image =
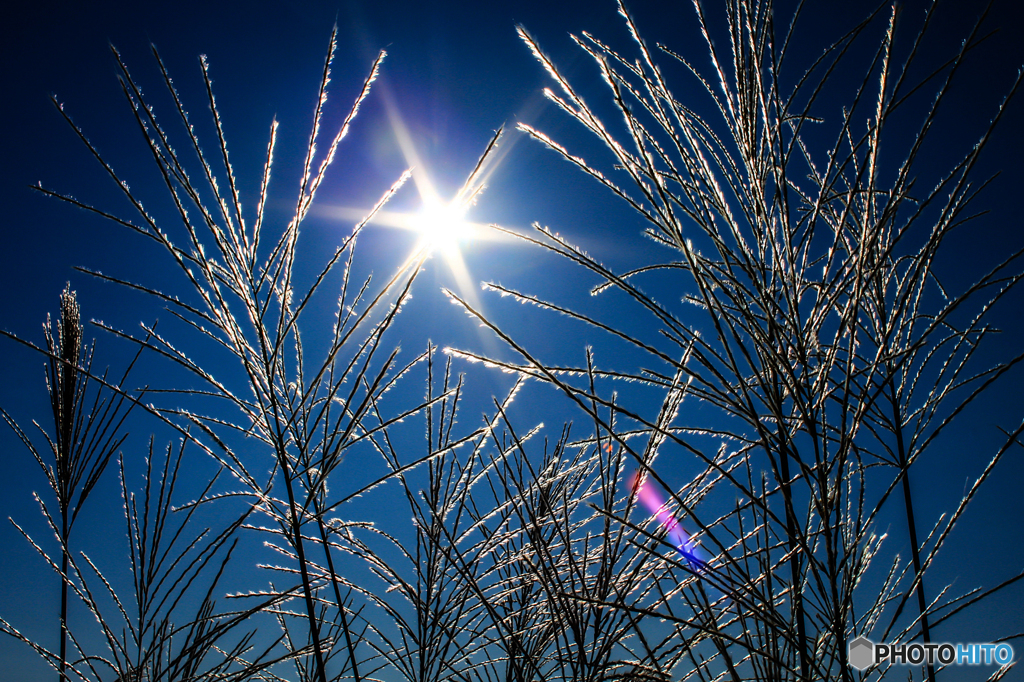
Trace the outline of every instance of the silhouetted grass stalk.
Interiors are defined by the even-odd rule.
[[[123,94],[166,189],[173,220],[155,218],[61,107],[60,112],[135,211],[121,218],[49,189],[41,191],[110,219],[151,240],[180,275],[177,293],[95,272],[95,277],[149,294],[220,356],[199,362],[188,345],[144,325],[141,336],[98,325],[170,361],[201,387],[160,391],[169,403],[143,407],[182,436],[160,455],[151,438],[141,505],[119,459],[133,595],[121,594],[103,564],[68,548],[75,516],[124,436],[115,435],[136,396],[90,372],[73,295],[65,291],[57,334],[46,333],[55,430],[50,467],[6,411],[4,417],[42,465],[60,506],[60,519],[42,510],[61,543],[59,563],[30,540],[62,580],[61,647],[56,655],[0,620],[0,628],[32,646],[67,680],[220,679],[470,682],[729,680],[854,680],[846,659],[848,640],[862,633],[881,641],[930,638],[939,624],[1024,577],[1023,571],[988,590],[926,601],[924,578],[953,527],[1024,429],[1013,430],[954,509],[921,540],[909,480],[914,465],[976,397],[1023,359],[1024,354],[978,370],[975,353],[990,329],[987,311],[1021,279],[1017,252],[958,295],[940,286],[933,265],[947,234],[973,218],[968,209],[980,189],[968,179],[1007,101],[977,144],[925,193],[910,195],[922,148],[959,65],[978,42],[976,27],[951,60],[918,83],[908,82],[932,8],[900,68],[893,53],[897,11],[878,10],[834,43],[784,92],[796,19],[778,41],[773,3],[726,0],[727,42],[715,41],[703,3],[693,5],[711,67],[699,69],[668,47],[658,47],[704,90],[713,118],[677,96],[624,6],[619,7],[639,57],[632,59],[587,34],[573,40],[595,61],[621,125],[604,122],[523,28],[520,35],[558,87],[547,96],[604,144],[625,187],[536,128],[519,126],[635,209],[670,257],[617,273],[548,228],[517,238],[594,273],[593,294],[619,295],[650,316],[637,327],[624,315],[612,321],[493,282],[484,288],[600,331],[643,358],[625,369],[599,366],[599,352],[587,347],[578,365],[552,365],[453,291],[446,294],[519,357],[517,363],[462,349],[452,354],[518,375],[512,388],[486,408],[480,425],[465,427],[465,384],[449,359],[440,372],[435,346],[407,361],[388,345],[429,250],[417,250],[380,284],[351,281],[360,232],[410,176],[404,173],[300,289],[295,282],[301,228],[320,186],[379,70],[382,52],[325,152],[318,152],[335,42],[333,33],[322,72],[293,213],[280,225],[264,222],[279,123],[273,121],[254,214],[243,209],[206,58],[199,63],[217,141],[208,157],[161,59],[153,52],[187,143],[180,155],[116,50]],[[273,577],[267,586],[229,595],[239,610],[216,609],[222,579],[242,534],[258,536],[278,563],[257,559]],[[582,416],[584,425],[520,424],[516,401],[531,380],[555,386]],[[348,518],[344,503],[379,490],[394,481],[412,519],[412,529]],[[902,490],[912,557],[877,568],[883,540],[874,533],[895,491]],[[177,503],[185,446],[211,456],[221,470],[186,503]],[[913,139],[888,133],[888,118],[927,83],[938,83]],[[821,102],[842,61],[867,60],[839,115]],[[107,652],[91,652],[65,619],[70,594],[97,620]],[[339,267],[341,284],[332,325],[311,324],[307,313]],[[379,455],[385,471],[368,483],[352,484],[343,464],[348,453]],[[499,129],[455,198],[473,202]],[[82,417],[86,382],[96,378],[114,396]],[[411,452],[399,424],[423,417],[423,447]],[[640,486],[667,491],[668,501],[656,512],[637,503]],[[231,512],[216,532],[200,525],[207,506]],[[413,399],[389,391],[425,374],[425,392]],[[257,643],[257,617],[275,618],[280,635]],[[650,294],[636,282],[657,271],[675,280]],[[807,124],[828,126],[833,142],[810,144]],[[302,335],[316,334],[325,349],[315,358],[303,350]],[[651,401],[612,388],[620,382],[638,385]],[[688,478],[674,487],[668,474],[683,464]],[[919,611],[909,624],[901,612],[913,598]],[[681,522],[690,534],[682,546],[672,528]]]
[[[56,339],[50,332],[49,318],[46,327],[47,350],[51,353],[48,385],[50,390],[55,430],[57,440],[54,452],[56,460],[56,477],[59,484],[58,493],[58,505],[61,517],[61,531],[59,539],[63,549],[61,553],[61,584],[59,674],[61,680],[65,680],[67,629],[67,584],[63,578],[68,575],[68,551],[70,528],[69,512],[73,465],[72,453],[76,416],[76,404],[81,399],[77,390],[78,368],[82,339],[82,327],[80,321],[80,311],[75,295],[68,286],[61,295],[61,308]]]
[[[648,343],[649,334],[489,282],[489,289],[605,331],[648,357],[654,369],[602,371],[607,379],[640,383],[671,394],[680,375],[686,380],[685,394],[721,410],[713,424],[692,423],[676,405],[667,421],[599,393],[589,351],[586,366],[548,366],[453,292],[448,295],[523,358],[520,365],[461,350],[457,354],[558,386],[610,438],[648,475],[660,481],[647,453],[665,446],[695,457],[723,491],[730,487],[740,499],[732,513],[704,511],[689,496],[697,490],[670,491],[678,513],[701,529],[702,543],[713,552],[706,571],[734,588],[735,612],[729,600],[688,603],[696,619],[678,618],[668,600],[645,612],[667,617],[694,633],[679,636],[694,648],[708,641],[719,663],[691,656],[695,675],[736,679],[853,679],[846,657],[848,640],[886,622],[880,641],[889,641],[908,596],[916,595],[920,614],[894,635],[913,638],[917,622],[929,642],[934,614],[957,601],[927,605],[922,581],[932,559],[977,486],[961,502],[955,515],[930,537],[928,558],[922,558],[908,476],[915,460],[975,397],[1024,357],[1018,356],[977,371],[970,362],[987,332],[986,311],[1021,280],[1016,252],[959,295],[935,285],[934,259],[949,232],[974,218],[967,210],[979,191],[968,178],[1020,80],[1014,82],[976,145],[922,196],[909,195],[925,141],[963,61],[980,40],[976,25],[953,58],[915,85],[907,79],[934,10],[932,5],[903,65],[897,67],[892,52],[898,10],[893,7],[876,47],[866,37],[884,8],[854,27],[800,74],[791,92],[780,91],[796,18],[779,41],[773,3],[725,2],[728,42],[715,44],[703,3],[694,4],[711,69],[704,72],[668,47],[658,46],[702,86],[716,119],[676,96],[624,6],[618,6],[640,57],[633,60],[586,33],[574,42],[594,60],[622,123],[617,129],[596,114],[523,28],[519,33],[558,87],[547,96],[603,143],[628,186],[625,190],[594,165],[528,124],[518,127],[597,180],[639,213],[648,225],[645,235],[675,252],[670,262],[645,263],[620,275],[546,228],[519,237],[593,271],[601,283],[591,293],[616,289],[650,313],[662,340]],[[857,592],[879,544],[871,529],[892,490],[902,484],[912,549],[910,566],[895,564],[878,595]],[[863,79],[849,82],[849,99],[836,119],[834,145],[811,146],[803,126],[823,122],[820,97],[842,62],[866,58]],[[923,84],[937,82],[917,136],[883,135],[886,122]],[[703,320],[678,314],[672,301],[642,291],[633,281],[654,269],[682,275],[683,303],[705,313]],[[866,474],[881,463],[895,473],[885,482],[871,483]],[[705,454],[701,439],[723,439],[718,456]],[[883,145],[896,163],[884,172],[879,160]],[[1003,447],[978,479],[978,485],[1007,450]],[[972,306],[975,311],[967,325],[953,322]],[[643,450],[631,445],[638,438],[648,439]]]
[[[53,424],[53,438],[34,421],[45,440],[50,455],[45,458],[9,413],[1,409],[5,420],[40,465],[57,502],[58,519],[53,518],[42,499],[40,505],[59,542],[61,555],[59,566],[51,562],[59,577],[61,586],[58,653],[54,656],[48,652],[44,655],[55,667],[62,682],[67,680],[68,608],[68,593],[73,575],[69,570],[71,537],[75,522],[110,461],[127,437],[122,428],[127,417],[137,403],[138,397],[130,397],[121,387],[138,358],[132,359],[119,384],[110,384],[106,372],[100,376],[92,375],[92,362],[95,346],[84,347],[80,307],[69,283],[60,296],[60,311],[55,331],[48,314],[44,327],[45,349],[26,344],[47,354],[46,386],[49,394]],[[0,621],[2,629],[11,634],[15,632],[6,622]],[[93,388],[91,382],[94,378],[99,385]]]

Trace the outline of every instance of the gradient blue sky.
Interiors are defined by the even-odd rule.
[[[292,201],[296,161],[283,152],[304,145],[331,24],[339,24],[331,116],[342,116],[379,48],[389,50],[383,71],[319,200],[323,209],[309,221],[308,239],[330,245],[351,223],[331,220],[331,207],[368,207],[406,166],[388,112],[404,120],[425,167],[443,190],[455,190],[497,127],[526,121],[596,159],[600,154],[588,137],[540,97],[549,79],[514,32],[520,22],[595,102],[603,94],[592,63],[569,42],[568,32],[588,31],[617,45],[627,45],[626,31],[612,1],[544,2],[306,2],[287,5],[261,2],[26,2],[5,11],[0,44],[3,148],[0,183],[4,219],[0,226],[0,328],[39,343],[42,323],[68,279],[79,293],[85,315],[127,330],[160,314],[151,302],[71,270],[77,264],[138,281],[163,274],[135,235],[27,189],[36,183],[126,212],[112,186],[54,110],[47,97],[54,92],[97,146],[144,192],[155,177],[120,93],[107,43],[116,45],[150,94],[161,88],[148,45],[157,45],[197,122],[205,114],[196,56],[208,55],[235,168],[252,198],[272,117],[281,121],[278,207]],[[535,219],[568,236],[601,259],[624,265],[637,256],[640,222],[602,189],[544,149],[511,129],[505,137],[500,165],[471,217],[525,230]],[[979,175],[1003,172],[978,203],[992,212],[952,241],[941,265],[953,287],[965,285],[983,264],[1024,245],[1023,95],[1019,95],[984,158]],[[963,576],[957,585],[992,584],[1024,567],[1024,454],[1017,450],[972,513],[941,571]],[[966,152],[1024,60],[1024,16],[1016,0],[997,0],[985,26],[1001,31],[979,50],[960,81],[936,136],[953,154]],[[1024,413],[1023,373],[1007,377],[946,441],[947,459],[937,462],[918,499],[929,526],[939,510],[949,508],[999,439],[996,426],[1015,427]],[[32,630],[56,617],[56,585],[7,521],[0,525],[0,615]],[[471,249],[466,258],[475,281],[487,277],[540,294],[563,291],[582,300],[587,288],[560,265],[522,246],[491,244]],[[427,342],[496,349],[440,295],[436,285],[452,285],[449,273],[435,261],[419,284],[403,342],[411,353]],[[48,419],[42,357],[0,338],[0,404],[24,422]],[[33,460],[4,426],[0,431],[0,520],[11,516],[42,532],[30,492],[46,485]],[[698,44],[689,3],[634,1],[629,5],[646,37],[684,51]],[[1024,626],[1024,586],[1019,585],[997,602],[961,620],[964,640],[980,640]],[[601,341],[579,328],[521,324],[523,342],[550,361],[564,356],[578,363],[584,343]],[[874,7],[872,2],[812,3],[801,31],[822,42]],[[947,2],[935,28],[935,55],[948,54],[984,5],[973,2]],[[993,353],[1019,353],[1024,335],[1023,297],[1019,293],[993,311],[1006,332],[993,347]],[[0,678],[22,682],[41,670],[23,646],[0,638]],[[515,323],[526,310],[483,295],[484,306],[500,320]],[[122,367],[127,347],[101,336],[99,363]],[[409,243],[393,234],[376,244],[384,264]],[[475,372],[482,392],[499,391],[508,381]],[[410,185],[393,208],[412,207],[418,202]],[[908,5],[908,24],[920,13],[920,2]],[[133,426],[140,445],[149,426]],[[936,147],[933,158],[941,164],[944,149]]]

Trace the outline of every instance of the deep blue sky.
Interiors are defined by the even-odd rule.
[[[197,122],[205,122],[197,55],[208,55],[234,164],[250,206],[271,118],[281,121],[281,165],[275,176],[280,204],[293,197],[295,161],[285,151],[304,145],[330,28],[337,20],[339,45],[333,71],[332,121],[346,110],[378,49],[389,50],[383,71],[319,200],[323,206],[368,207],[405,167],[384,104],[389,101],[408,126],[425,166],[444,190],[457,187],[497,127],[527,121],[599,159],[593,144],[539,95],[550,82],[513,30],[521,22],[595,101],[603,94],[592,64],[570,43],[567,33],[586,30],[617,45],[627,45],[625,30],[612,2],[313,2],[285,5],[257,2],[27,2],[5,12],[0,43],[0,86],[3,90],[0,251],[0,327],[41,343],[40,325],[68,279],[79,292],[85,315],[128,329],[159,314],[150,302],[71,270],[77,264],[139,281],[162,274],[134,235],[27,189],[35,182],[126,213],[117,193],[54,110],[47,97],[54,92],[94,142],[143,193],[155,177],[120,93],[108,44],[115,44],[150,95],[161,90],[148,45],[157,45]],[[504,140],[505,157],[472,217],[524,229],[535,219],[583,244],[590,252],[613,263],[629,262],[620,244],[636,248],[640,223],[598,186],[511,129]],[[984,159],[979,176],[999,170],[1003,173],[978,203],[992,212],[969,231],[955,237],[941,265],[955,287],[988,261],[1024,244],[1022,136],[1024,96],[1019,95]],[[998,0],[986,25],[1001,31],[979,51],[961,79],[937,135],[953,154],[966,152],[1024,59],[1024,18],[1015,0]],[[1024,466],[1018,450],[968,521],[980,547],[961,539],[956,561],[965,576],[981,575],[989,583],[1021,570]],[[950,439],[949,458],[922,491],[922,504],[930,513],[949,506],[996,439],[995,425],[1015,427],[1022,415],[1021,371],[1002,383],[984,405],[966,416],[973,430]],[[52,579],[7,522],[0,524],[0,615],[20,623],[53,618]],[[586,285],[565,279],[560,266],[521,246],[490,245],[468,255],[471,273],[543,294],[557,289],[583,294]],[[427,341],[491,349],[437,292],[434,283],[451,284],[437,262],[417,289],[407,345],[411,353]],[[25,423],[48,418],[40,356],[0,339],[0,403]],[[5,474],[0,483],[0,518],[15,517],[42,531],[29,492],[45,485],[36,465],[3,426],[0,447]],[[683,52],[697,40],[689,3],[630,2],[642,32]],[[811,3],[802,35],[822,42],[871,8],[871,2]],[[1020,630],[1024,591],[1020,585],[990,610],[965,622],[966,639],[983,639],[995,631]],[[522,325],[523,338],[547,360],[565,356],[578,363],[583,343],[594,340],[576,328],[554,332],[546,327]],[[951,1],[938,18],[933,45],[952,50],[983,3]],[[993,312],[1006,331],[997,350],[1019,353],[1023,331],[1020,294]],[[17,661],[13,678],[0,666],[4,679],[30,680],[30,654],[3,638],[0,660]],[[100,363],[122,367],[126,346],[102,336]],[[310,224],[310,240],[336,241],[329,219],[321,215]],[[484,297],[486,307],[501,319],[514,320],[524,309]],[[411,185],[397,200],[396,207],[416,204]],[[480,377],[487,390],[500,390],[503,380]],[[907,23],[915,21],[921,3],[910,3]],[[167,101],[158,99],[158,115],[171,113]]]

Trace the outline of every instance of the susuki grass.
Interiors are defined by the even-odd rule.
[[[1021,432],[1019,425],[954,510],[927,538],[915,517],[909,477],[936,439],[974,398],[1024,356],[985,368],[971,362],[988,333],[985,312],[1020,280],[1019,253],[1011,254],[961,294],[945,291],[931,268],[947,234],[969,220],[978,189],[970,175],[1019,78],[968,155],[953,161],[932,191],[912,190],[919,156],[958,69],[979,38],[976,26],[946,66],[930,76],[937,91],[913,138],[888,132],[887,122],[920,84],[908,80],[930,15],[901,67],[892,57],[898,8],[878,12],[830,47],[808,71],[789,78],[783,68],[794,29],[778,22],[771,3],[727,2],[728,47],[715,46],[702,4],[695,5],[711,65],[704,71],[667,47],[657,51],[683,66],[708,99],[699,106],[677,96],[624,6],[619,5],[638,56],[622,54],[588,33],[574,40],[595,62],[621,119],[615,127],[594,111],[524,29],[519,33],[556,84],[548,98],[604,143],[625,186],[541,131],[519,126],[633,207],[648,224],[646,235],[667,248],[667,260],[617,274],[548,229],[522,239],[567,258],[597,276],[596,294],[616,289],[646,311],[664,341],[650,346],[642,333],[494,283],[487,286],[501,294],[577,319],[631,344],[648,357],[646,369],[606,372],[604,376],[651,385],[666,396],[657,417],[596,390],[592,361],[575,368],[547,366],[458,297],[450,295],[521,354],[523,365],[487,361],[555,385],[595,421],[595,439],[604,431],[651,477],[650,451],[665,449],[697,459],[715,490],[697,482],[673,493],[674,509],[701,528],[701,543],[712,555],[706,570],[742,592],[714,603],[689,602],[700,622],[679,619],[674,605],[653,612],[676,621],[679,640],[714,654],[688,671],[696,677],[850,679],[856,674],[846,663],[847,641],[858,633],[875,633],[879,640],[918,638],[931,642],[930,628],[961,604],[944,588],[928,595],[925,574],[963,510]],[[894,493],[902,499],[911,547],[909,564],[895,556],[881,590],[868,578],[881,548],[874,529]],[[837,121],[818,116],[819,96],[838,65],[861,54],[858,43],[878,23],[883,29]],[[675,285],[648,295],[637,280],[656,268],[675,274]],[[806,127],[831,122],[832,147],[812,147],[804,134]],[[718,408],[710,423],[695,423],[684,408],[687,398]],[[732,512],[711,503],[725,489],[738,500]],[[670,298],[679,292],[691,307],[684,316]],[[919,610],[915,618],[899,619],[908,602]],[[881,163],[882,149],[899,162],[892,168]],[[707,439],[722,441],[717,454],[708,450]]]
[[[47,562],[55,569],[60,586],[59,647],[55,654],[32,642],[27,642],[57,668],[62,680],[66,679],[68,634],[67,625],[69,588],[75,588],[69,577],[73,561],[70,548],[72,532],[79,515],[107,467],[127,436],[123,428],[125,420],[136,404],[119,390],[135,362],[130,364],[118,385],[109,384],[107,371],[97,377],[92,374],[92,363],[95,346],[85,346],[79,303],[69,284],[60,296],[60,312],[55,330],[48,315],[44,326],[45,352],[48,357],[46,387],[49,393],[53,425],[52,435],[33,421],[46,444],[41,449],[7,411],[0,408],[5,420],[42,468],[56,504],[55,513],[45,500],[36,496],[49,527],[57,537],[60,547],[59,562],[36,545]],[[24,639],[4,622],[4,630]],[[27,533],[19,527],[19,531],[35,545]]]
[[[73,292],[63,294],[58,332],[46,335],[55,436],[43,430],[53,459],[4,411],[5,418],[46,471],[60,514],[42,509],[61,546],[59,559],[33,543],[57,574],[63,596],[58,651],[0,620],[0,629],[33,647],[63,680],[502,680],[834,680],[955,677],[941,667],[852,669],[846,644],[860,633],[879,641],[934,640],[934,628],[1024,576],[1016,567],[995,588],[961,594],[930,579],[936,553],[1024,428],[1014,425],[977,479],[934,526],[917,512],[911,480],[967,406],[1024,357],[984,365],[979,352],[992,330],[987,311],[1021,279],[1020,253],[1010,254],[960,293],[941,287],[934,265],[950,232],[974,218],[979,186],[971,174],[1018,81],[972,149],[925,191],[914,183],[939,107],[978,40],[978,28],[923,83],[910,80],[931,14],[902,61],[894,58],[898,9],[880,8],[809,64],[791,64],[799,27],[781,22],[770,2],[725,1],[728,41],[714,41],[706,6],[695,4],[709,66],[701,68],[670,47],[648,45],[624,5],[619,7],[633,50],[627,54],[586,33],[573,40],[594,62],[617,120],[604,120],[523,27],[519,35],[555,84],[547,97],[603,144],[610,162],[585,159],[541,130],[520,124],[522,133],[543,143],[638,212],[666,259],[616,272],[546,227],[530,235],[494,228],[566,260],[595,279],[594,295],[617,296],[644,315],[611,320],[493,282],[485,288],[537,308],[536,316],[562,314],[634,349],[637,365],[606,369],[586,347],[577,366],[552,365],[454,291],[447,295],[521,358],[513,363],[470,348],[400,357],[396,324],[428,253],[417,251],[382,282],[355,279],[358,236],[410,175],[402,174],[309,279],[296,274],[303,223],[382,65],[380,53],[337,131],[322,140],[335,37],[330,40],[290,217],[281,223],[267,217],[278,123],[272,122],[255,207],[243,206],[205,57],[200,67],[215,138],[202,144],[160,56],[153,51],[176,127],[169,129],[115,50],[123,94],[166,191],[166,207],[150,210],[63,109],[61,114],[133,210],[119,217],[52,189],[40,191],[112,220],[154,243],[179,277],[171,290],[92,271],[93,276],[150,295],[178,320],[169,332],[144,324],[140,335],[95,324],[183,371],[188,385],[139,393],[92,371]],[[121,453],[119,467],[131,593],[119,588],[118,569],[71,545],[77,513],[125,441],[121,422],[135,405],[175,432],[179,442],[147,448],[145,488],[133,492]],[[555,429],[518,418],[516,399],[532,382],[552,385],[575,418]],[[509,392],[485,405],[467,405],[465,358],[518,375]],[[387,499],[383,481],[397,487],[409,527],[349,514],[353,498]],[[912,137],[891,133],[890,120],[926,87],[935,89]],[[221,472],[196,489],[181,477],[187,456],[212,458]],[[910,556],[891,552],[880,525],[895,517],[908,529]],[[265,577],[239,591],[225,578],[240,561]],[[349,471],[374,458],[384,466],[370,482],[353,484]],[[334,320],[319,326],[309,313],[322,298],[333,298]],[[69,625],[68,596],[93,617],[88,625]],[[680,486],[667,473],[682,460],[696,473]],[[861,69],[861,80],[831,82],[847,62]],[[476,195],[483,158],[458,195]],[[418,446],[402,425],[415,419],[426,425]],[[681,542],[667,517],[682,520],[694,537]],[[823,97],[838,86],[848,88],[840,108]],[[236,548],[254,539],[263,544],[254,554]],[[681,97],[698,85],[705,101]],[[87,411],[90,381],[101,388]],[[624,381],[642,390],[615,392]]]

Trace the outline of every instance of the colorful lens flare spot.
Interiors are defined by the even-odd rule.
[[[629,478],[629,486],[633,490],[637,500],[654,516],[665,530],[669,541],[678,550],[680,554],[696,567],[703,567],[703,562],[698,555],[699,551],[696,545],[683,528],[681,522],[669,512],[668,506],[657,489],[645,478],[641,480],[635,471]]]

